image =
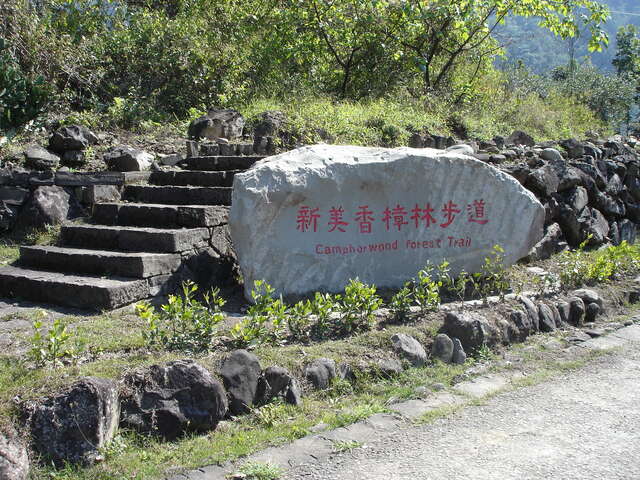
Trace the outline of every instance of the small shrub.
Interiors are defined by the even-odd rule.
[[[376,293],[376,287],[365,284],[357,279],[351,280],[345,288],[345,292],[340,301],[340,321],[337,327],[338,333],[343,334],[348,334],[356,332],[369,330],[373,325],[373,312],[382,305],[382,300]]]
[[[162,305],[158,311],[148,302],[142,302],[136,306],[136,313],[147,322],[147,328],[142,334],[148,346],[161,347],[171,350],[180,350],[192,352],[205,351],[211,347],[213,338],[217,335],[219,325],[224,321],[224,316],[221,310],[225,303],[223,299],[219,297],[219,290],[215,289],[203,295],[204,301],[203,303],[194,298],[198,288],[193,282],[185,282],[182,287],[183,295],[170,295],[167,304]]]
[[[75,339],[75,345],[70,345],[75,338],[67,330],[66,324],[60,319],[55,319],[51,328],[47,329],[43,327],[42,319],[40,318],[33,322],[34,334],[30,339],[31,348],[28,353],[28,357],[39,367],[44,366],[50,362],[55,368],[61,364],[63,359],[73,359],[82,352],[84,346],[79,339]],[[38,316],[43,317],[47,314],[43,312]]]
[[[435,281],[432,278],[434,268],[432,264],[427,264],[424,269],[419,271],[417,280],[414,282],[413,297],[422,314],[437,310],[440,304],[440,289],[443,284],[441,280]]]
[[[452,289],[456,296],[459,300],[461,305],[460,306],[461,311],[464,310],[464,304],[467,288],[467,287],[472,280],[472,278],[470,274],[463,269],[452,283]]]
[[[499,295],[501,300],[503,300],[510,287],[508,274],[504,262],[504,250],[500,245],[495,245],[492,250],[489,256],[485,257],[481,272],[477,273],[472,276],[475,290],[483,299],[483,303],[487,303],[489,295],[495,293]]]
[[[231,331],[231,335],[238,345],[243,347],[267,343],[276,344],[282,337],[288,316],[288,310],[281,297],[274,300],[273,295],[275,291],[273,287],[263,280],[256,280],[251,292],[253,304],[248,310],[246,318],[234,326]]]
[[[290,334],[295,339],[301,341],[307,341],[311,338],[312,330],[312,321],[311,316],[313,311],[313,307],[311,301],[305,300],[297,303],[291,307],[287,316],[287,322]]]
[[[324,294],[316,292],[313,300],[311,303],[311,309],[312,313],[315,317],[315,321],[311,327],[311,338],[320,339],[328,338],[331,334],[334,328],[334,317],[339,308],[338,299],[339,301],[340,296],[333,296],[330,294]]]
[[[245,475],[246,480],[278,480],[284,473],[280,467],[269,463],[251,462],[247,462],[240,467],[239,472]]]
[[[402,322],[408,318],[410,313],[410,308],[413,301],[413,294],[411,286],[411,282],[407,282],[391,299],[389,306],[395,321]]]

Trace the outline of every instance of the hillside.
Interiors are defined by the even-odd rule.
[[[540,28],[537,20],[518,17],[512,17],[500,28],[497,36],[502,44],[506,46],[506,59],[498,60],[500,64],[522,61],[535,72],[540,73],[561,65],[565,65],[569,62],[572,39],[566,40],[556,37],[547,30]],[[602,0],[601,3],[607,4],[611,11],[611,18],[607,23],[605,27],[610,39],[609,47],[601,52],[589,53],[587,47],[588,38],[586,32],[582,38],[575,39],[575,57],[580,63],[588,59],[596,66],[604,70],[612,70],[611,62],[615,55],[616,49],[616,33],[620,27],[630,24],[640,26],[640,2],[633,0]]]

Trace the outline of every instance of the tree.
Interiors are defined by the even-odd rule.
[[[439,90],[446,85],[459,65],[470,62],[477,64],[472,76],[502,49],[492,38],[496,28],[509,16],[538,17],[540,25],[563,38],[577,35],[579,22],[585,23],[590,33],[589,48],[598,51],[609,42],[601,26],[608,16],[608,11],[605,6],[591,0],[441,0],[406,0],[389,3],[390,16],[393,26],[390,30],[415,66],[422,72],[424,88],[427,92]]]
[[[616,54],[612,62],[619,76],[626,76],[636,83],[636,89],[638,92],[638,96],[640,96],[640,33],[638,28],[633,25],[628,25],[625,27],[621,27],[617,34],[617,47]]]

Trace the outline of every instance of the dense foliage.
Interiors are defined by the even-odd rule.
[[[556,89],[547,93],[514,91],[492,63],[502,49],[494,34],[505,20],[513,17],[534,18],[548,31],[565,39],[577,34],[587,39],[590,51],[605,48],[609,40],[602,26],[607,17],[607,9],[593,0],[549,2],[545,0],[405,0],[401,2],[386,0],[219,0],[173,0],[166,2],[151,0],[5,0],[0,7],[0,37],[10,41],[11,65],[29,82],[42,75],[50,92],[46,99],[52,112],[90,112],[87,121],[107,115],[109,123],[130,129],[142,119],[150,121],[182,120],[213,105],[249,108],[257,99],[271,98],[287,104],[291,98],[366,103],[388,99],[432,113],[432,123],[438,122],[442,130],[462,121],[449,113],[455,110],[464,120],[462,128],[489,136],[490,125],[499,125],[502,118],[513,119],[523,99],[536,109],[540,100],[556,99],[552,122],[538,130],[556,133],[569,129],[561,117],[573,113],[575,104],[594,106],[571,90]],[[397,125],[386,131],[380,144],[394,145],[413,130]],[[41,109],[45,99],[28,97],[24,103],[28,113],[22,123]],[[616,116],[596,110],[602,120],[610,121]],[[478,118],[479,111],[495,112],[494,118]],[[423,123],[414,130],[428,127]]]

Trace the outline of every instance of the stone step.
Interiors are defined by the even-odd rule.
[[[256,162],[265,158],[264,156],[247,156],[243,157],[227,156],[209,156],[205,157],[191,157],[186,159],[178,165],[185,170],[217,171],[232,170],[245,170],[249,168]]]
[[[94,276],[74,275],[9,266],[0,268],[0,296],[13,299],[17,298],[37,302],[53,304],[98,311],[114,309],[150,297],[149,281],[145,280],[122,278],[113,278],[107,279]]]
[[[228,187],[200,187],[178,186],[129,185],[125,187],[122,198],[125,200],[142,203],[180,205],[230,205],[232,188]]]
[[[240,170],[219,171],[172,170],[170,171],[160,171],[152,172],[149,181],[150,184],[162,186],[192,186],[215,187],[232,187],[233,179],[235,173],[240,172]]]
[[[197,245],[203,246],[209,237],[209,232],[207,228],[180,229],[167,229],[136,227],[97,225],[64,225],[61,230],[61,242],[63,246],[98,249],[103,250],[114,250],[136,252],[174,253],[190,250]]]
[[[110,202],[95,204],[92,219],[97,224],[167,228],[183,228],[212,227],[227,224],[229,207],[205,205],[187,205],[183,206],[175,205]]]
[[[20,250],[20,265],[29,268],[49,270],[59,272],[101,275],[127,277],[141,279],[161,275],[171,274],[177,270],[181,262],[181,256],[177,254],[171,254],[138,252],[134,253],[59,247],[55,246],[22,246]]]

